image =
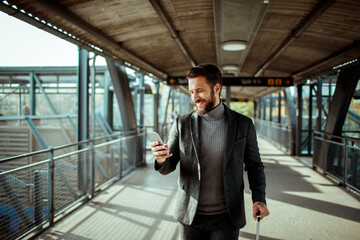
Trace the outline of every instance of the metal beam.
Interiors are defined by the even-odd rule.
[[[323,110],[322,101],[322,86],[323,80],[321,76],[319,76],[317,80],[316,89],[317,89],[316,96],[316,113],[317,111],[316,118],[316,130],[318,131],[322,131],[322,108]],[[312,92],[311,92],[313,87],[310,87],[310,91],[309,98],[312,96]],[[312,111],[310,108],[309,111]],[[310,98],[309,101],[311,100]]]
[[[83,20],[55,1],[41,0],[34,0],[43,7],[55,13],[83,30],[107,44],[116,49],[122,48],[121,47],[121,45],[117,42],[102,32],[91,25],[87,22]]]
[[[360,65],[356,65],[343,69],[339,74],[334,95],[332,99],[328,115],[324,132],[327,134],[337,136],[342,136],[342,132],[346,117],[355,89],[360,77]],[[322,144],[321,149],[317,149],[320,151],[320,166],[325,166],[324,170],[332,172],[335,171],[343,171],[342,169],[344,165],[347,166],[347,160],[345,156],[345,158],[337,157],[337,149],[333,147],[327,147],[327,144]],[[330,140],[337,142],[340,139],[334,138],[335,139],[330,138]],[[337,162],[335,165],[335,160]]]
[[[106,58],[107,64],[113,85],[115,94],[117,99],[122,121],[123,127],[123,131],[133,131],[137,129],[137,123],[134,106],[133,102],[130,88],[128,78],[124,67],[114,63],[111,58]]]
[[[91,35],[97,38],[101,41],[109,45],[117,50],[121,51],[135,60],[146,68],[154,72],[154,74],[160,72],[160,71],[147,62],[141,59],[129,50],[124,47],[119,43],[104,33],[80,18],[58,3],[54,1],[42,0],[36,0],[39,4],[48,9],[54,12],[58,15],[70,22]]]
[[[88,97],[89,77],[89,67],[88,60],[89,58],[88,53],[86,50],[79,48],[79,54],[78,77],[78,141],[88,140],[89,134],[89,101]]]
[[[144,75],[140,74],[138,74],[139,83],[138,94],[140,94],[139,113],[140,114],[139,119],[139,127],[142,128],[144,127],[144,97],[145,93],[144,82]]]
[[[320,2],[315,8],[298,26],[298,27],[291,31],[291,32],[287,37],[280,45],[261,66],[257,71],[254,76],[256,77],[260,76],[263,72],[285,49],[294,41],[301,36],[303,32],[325,12],[335,1],[336,0],[321,0]]]
[[[326,122],[325,131],[328,134],[336,135],[337,136],[341,136],[343,127],[348,110],[352,98],[357,84],[359,80],[360,76],[360,66],[356,64],[355,66],[349,67],[342,70],[339,75],[336,87],[330,107],[328,117]]]
[[[290,88],[287,88],[283,90],[286,109],[286,114],[288,118],[288,126],[289,124],[291,130],[290,147],[290,151],[292,156],[294,156],[296,153],[296,110],[295,106],[294,99],[290,91]]]
[[[42,86],[41,82],[38,77],[34,74],[33,77],[36,82],[36,83],[40,89],[47,103],[51,110],[54,115],[57,115],[57,113],[52,103],[51,102],[51,101],[47,95],[44,88]]]
[[[189,62],[192,67],[194,67],[197,65],[196,64],[193,58],[183,42],[179,37],[179,34],[174,27],[171,22],[169,18],[166,14],[164,10],[161,6],[159,2],[156,0],[149,0],[153,7],[157,13],[161,20],[164,24],[168,30],[171,36],[176,42],[183,53]]]
[[[160,97],[159,88],[160,90],[160,85],[158,81],[156,83],[155,81],[156,92],[154,102],[154,131],[159,132],[159,113]]]
[[[88,51],[84,49],[79,48],[79,53],[78,76],[78,133],[77,137],[79,142],[85,140],[89,139],[89,100],[88,96],[89,88],[89,62],[88,64],[89,56]],[[85,193],[87,188],[87,159],[88,157],[86,151],[78,156],[78,189]],[[78,145],[78,149],[82,149],[86,147],[86,143],[81,145]]]
[[[113,91],[110,91],[110,87],[111,83],[110,76],[108,71],[106,71],[104,75],[104,117],[112,130],[113,128]]]
[[[161,128],[159,130],[161,131],[159,131],[162,137],[166,136],[165,135],[164,131],[163,131],[167,121],[167,112],[170,96],[171,88],[168,86],[164,85],[163,87],[163,91],[161,97],[161,101],[159,109],[160,111],[160,124]]]
[[[327,64],[335,59],[347,54],[359,48],[360,46],[360,41],[355,41],[355,42],[332,54],[316,62],[309,66],[308,66],[301,70],[292,74],[292,77],[295,78],[299,78],[300,76],[305,74],[309,72],[322,66]]]
[[[109,44],[137,61],[137,65],[138,64],[142,66],[136,66],[161,78],[162,79],[166,79],[167,75],[163,72],[157,69],[122,46],[114,40],[97,29],[72,13],[67,10],[57,3],[53,1],[39,0],[35,0],[44,7],[51,10],[55,12],[65,19],[71,22],[75,25],[80,28],[102,41],[107,43],[109,40]],[[115,61],[122,64],[123,63],[120,56],[116,56],[112,53],[108,52],[104,50],[100,51],[92,46],[93,45],[81,39],[74,38],[70,33],[66,34],[53,27],[45,22],[39,21],[34,18],[37,16],[30,16],[26,13],[23,13],[20,9],[16,9],[8,5],[0,3],[0,10],[7,14],[19,19],[49,33],[59,37],[76,45],[82,48],[95,53],[98,55],[105,57],[111,57]],[[115,42],[117,44],[113,46]]]
[[[113,85],[115,94],[117,99],[121,117],[122,121],[123,131],[127,132],[132,131],[137,131],[137,122],[134,105],[132,98],[131,91],[128,78],[124,67],[114,63],[111,58],[106,58],[107,64]],[[142,142],[138,136],[133,139],[129,139],[125,141],[127,146],[126,151],[127,149],[128,156],[134,156],[134,161],[135,167],[140,164],[144,164]]]
[[[30,107],[29,105],[30,111],[30,115],[36,115],[36,83],[34,77],[34,73],[30,73],[29,79],[30,81]]]
[[[303,104],[302,89],[303,85],[301,84],[299,85],[297,85],[297,109],[296,128],[296,149],[295,154],[296,156],[300,156],[301,154],[302,136],[302,128],[303,110]]]
[[[277,121],[280,125],[281,121],[281,110],[282,100],[281,91],[279,91],[278,94],[278,100],[277,98],[278,102],[278,121]]]

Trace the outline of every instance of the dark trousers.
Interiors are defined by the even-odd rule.
[[[193,222],[191,225],[187,225],[180,223],[178,225],[179,227],[180,239],[185,240],[237,240],[239,235],[239,229],[235,228],[227,212],[222,214],[214,215],[206,215],[196,214]]]

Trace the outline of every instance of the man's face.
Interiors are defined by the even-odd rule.
[[[199,115],[203,115],[215,108],[220,102],[219,93],[221,88],[220,84],[216,84],[212,89],[211,87],[204,76],[197,76],[199,77],[190,78],[188,79],[188,83],[190,94],[191,92],[191,97],[197,109]]]

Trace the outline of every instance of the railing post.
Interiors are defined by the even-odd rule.
[[[49,158],[50,156],[49,167],[49,174],[48,178],[49,192],[49,197],[48,195],[49,201],[48,200],[49,207],[49,221],[51,228],[54,224],[55,208],[54,200],[55,184],[54,179],[55,181],[55,170],[54,155],[54,151],[53,147],[50,147],[50,151]]]
[[[344,170],[343,183],[345,188],[347,184],[347,179],[346,181],[347,176],[347,172],[348,166],[347,168],[348,163],[347,154],[348,156],[347,151],[347,140],[345,137],[344,142]]]
[[[111,170],[110,168],[111,174],[111,178],[117,177],[116,176],[116,166],[115,155],[114,153],[115,149],[112,143],[110,146],[110,150],[111,166]]]
[[[326,133],[324,133],[324,152],[325,150],[324,155],[324,175],[327,171],[327,163],[328,165],[327,161],[328,163],[327,158],[328,152],[327,150],[328,146],[327,148],[327,143],[326,139],[327,139]]]
[[[132,147],[133,153],[133,169],[134,171],[137,167],[137,151],[138,147],[136,147],[137,141],[137,133],[136,131],[135,135],[132,136],[132,140],[133,144],[135,147]]]
[[[90,199],[94,197],[95,189],[95,154],[94,139],[91,139],[90,144],[90,179],[90,188],[89,197]]]
[[[123,142],[122,135],[119,137],[121,138],[119,142],[120,147],[119,148],[119,179],[123,178],[122,177],[122,172],[123,156],[123,152],[122,150],[123,146]]]
[[[43,196],[42,185],[43,183],[42,174],[41,170],[38,170],[34,172],[35,176],[34,177],[34,201],[35,199],[34,208],[34,212],[35,224],[37,225],[41,224],[42,220],[42,194]]]

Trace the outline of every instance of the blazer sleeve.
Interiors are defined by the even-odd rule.
[[[178,117],[172,126],[169,135],[168,145],[170,152],[174,155],[171,157],[166,159],[166,160],[163,164],[159,165],[155,159],[154,163],[155,161],[154,166],[155,170],[164,175],[166,175],[172,172],[176,169],[176,166],[179,161],[180,156],[179,151],[179,119]]]
[[[266,203],[265,196],[266,178],[265,180],[264,168],[263,164],[261,160],[257,141],[255,128],[253,123],[250,119],[250,123],[248,129],[246,138],[245,155],[244,159],[245,167],[245,171],[247,171],[250,188],[252,192],[252,198],[253,202],[262,201],[260,202]]]

